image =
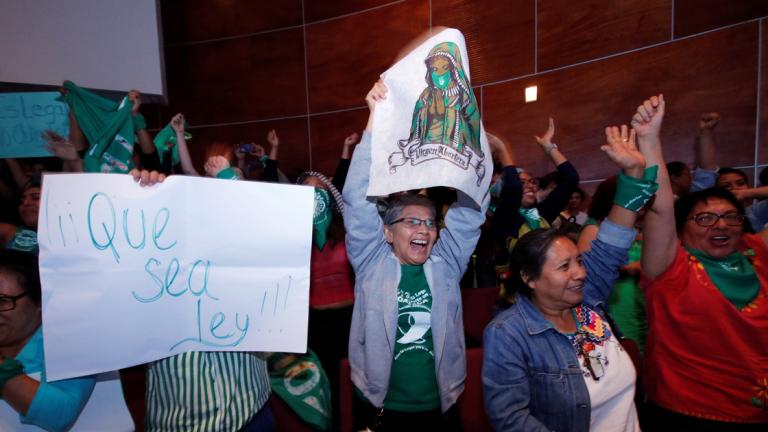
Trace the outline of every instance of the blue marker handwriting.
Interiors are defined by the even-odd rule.
[[[144,208],[138,210],[138,216],[128,208],[122,209],[122,217],[118,219],[118,212],[109,196],[101,192],[96,192],[89,201],[87,212],[87,222],[88,230],[93,246],[99,250],[109,250],[117,263],[120,263],[121,255],[120,244],[124,242],[123,248],[138,250],[143,250],[147,244],[147,226]],[[152,219],[151,236],[152,244],[157,250],[166,251],[176,246],[177,242],[163,238],[163,234],[168,226],[171,216],[170,210],[164,207],[157,210]],[[139,223],[140,234],[136,235],[135,224]]]

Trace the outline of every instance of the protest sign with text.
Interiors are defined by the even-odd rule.
[[[56,174],[45,175],[39,220],[40,267],[43,290],[43,324],[47,377],[52,380],[107,371],[156,360],[185,351],[262,351],[305,352],[306,346],[310,257],[314,190],[308,187],[178,176],[170,176],[163,184],[140,188],[129,175],[105,174]]]
[[[65,103],[54,100],[59,96],[59,92],[30,92],[28,93],[0,93],[0,158],[31,157],[47,157],[53,155],[46,149],[46,142],[42,136],[44,130],[51,130],[62,136],[67,137],[69,129],[68,110]]]

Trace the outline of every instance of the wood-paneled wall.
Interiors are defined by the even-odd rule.
[[[151,123],[158,128],[176,112],[183,111],[193,126],[192,150],[199,161],[208,142],[263,141],[267,130],[276,127],[281,137],[280,165],[289,173],[308,168],[333,173],[344,136],[363,128],[368,114],[363,98],[370,86],[409,40],[431,27],[444,25],[462,30],[467,40],[473,85],[480,101],[485,125],[511,143],[519,164],[541,175],[552,168],[531,137],[544,131],[548,115],[556,118],[556,141],[589,184],[615,172],[600,151],[604,126],[628,122],[636,106],[649,95],[663,92],[669,104],[663,135],[667,158],[693,163],[692,149],[699,113],[718,110],[723,118],[717,129],[720,165],[745,167],[751,175],[768,161],[768,86],[768,67],[765,63],[768,23],[768,2],[755,0],[580,0],[414,0],[398,1],[374,0],[190,0],[183,2],[162,0],[162,8],[169,105],[149,108]],[[529,85],[538,85],[539,101],[525,104],[522,91]]]

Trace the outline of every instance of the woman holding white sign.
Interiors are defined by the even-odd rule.
[[[14,419],[8,418],[9,407],[17,412],[18,423],[38,426],[49,431],[68,430],[78,417],[90,396],[95,384],[95,377],[91,376],[50,382],[46,382],[43,351],[43,337],[41,323],[41,292],[37,258],[31,254],[14,250],[0,251],[0,394],[2,398],[0,409],[0,429],[14,428]]]
[[[382,221],[378,214],[375,202],[367,199],[371,161],[371,134],[375,105],[386,97],[387,89],[383,83],[377,82],[366,97],[371,114],[363,139],[354,153],[344,193],[347,252],[356,274],[355,299],[349,349],[352,380],[357,390],[356,426],[373,430],[461,430],[461,425],[455,402],[462,392],[466,373],[465,350],[459,282],[479,236],[488,202],[488,194],[479,208],[466,193],[458,192],[458,200],[445,215],[445,228],[438,233],[434,204],[426,197],[410,194],[402,195],[392,201]]]

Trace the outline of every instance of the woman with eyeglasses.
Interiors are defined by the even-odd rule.
[[[550,117],[548,130],[540,137],[535,137],[539,146],[557,168],[557,180],[555,188],[542,200],[538,202],[539,180],[528,172],[517,167],[511,153],[505,144],[496,136],[488,134],[489,143],[503,169],[500,179],[501,185],[498,204],[493,217],[493,234],[497,241],[496,267],[497,275],[501,287],[500,300],[503,305],[508,306],[514,297],[514,293],[506,289],[506,283],[510,277],[509,266],[509,254],[518,238],[526,233],[539,228],[549,228],[569,201],[572,193],[578,187],[579,175],[575,168],[560,151],[558,146],[552,142],[555,131],[554,120]]]
[[[0,430],[15,430],[25,425],[34,425],[49,431],[59,431],[68,430],[76,420],[89,398],[95,384],[94,376],[47,382],[46,378],[43,351],[43,334],[41,324],[41,292],[37,256],[16,250],[0,250],[0,396]]]
[[[479,237],[488,203],[488,194],[480,207],[466,194],[459,192],[457,200],[445,214],[445,228],[438,230],[435,205],[429,198],[414,194],[401,194],[391,202],[382,220],[374,202],[366,197],[371,166],[371,134],[374,110],[378,102],[386,98],[387,88],[378,81],[365,97],[371,114],[361,142],[354,153],[343,193],[344,200],[347,253],[356,275],[355,298],[349,344],[349,357],[352,381],[356,389],[354,421],[355,430],[390,431],[426,430],[454,431],[462,429],[456,402],[463,390],[466,373],[466,358],[459,283]]]
[[[658,164],[660,168],[657,198],[645,217],[643,230],[644,242],[641,260],[642,272],[641,286],[644,290],[649,330],[645,352],[646,356],[645,394],[650,401],[647,430],[746,431],[768,431],[768,233],[747,234],[743,207],[729,191],[713,188],[685,195],[675,203],[663,159],[659,136],[664,110],[663,98],[655,96],[639,107],[633,122],[648,162]]]
[[[634,133],[623,126],[606,128],[607,144],[602,147],[612,161],[622,169],[613,205],[589,251],[582,255],[571,238],[556,229],[536,229],[522,236],[513,247],[511,261],[514,268],[510,286],[514,291],[514,304],[497,316],[485,329],[482,378],[486,411],[495,431],[616,431],[629,432],[640,431],[634,403],[636,372],[631,359],[620,343],[618,335],[607,314],[606,303],[621,266],[626,263],[628,250],[636,235],[634,228],[636,214],[651,197],[656,187],[653,168],[646,170],[646,161],[635,145]]]

